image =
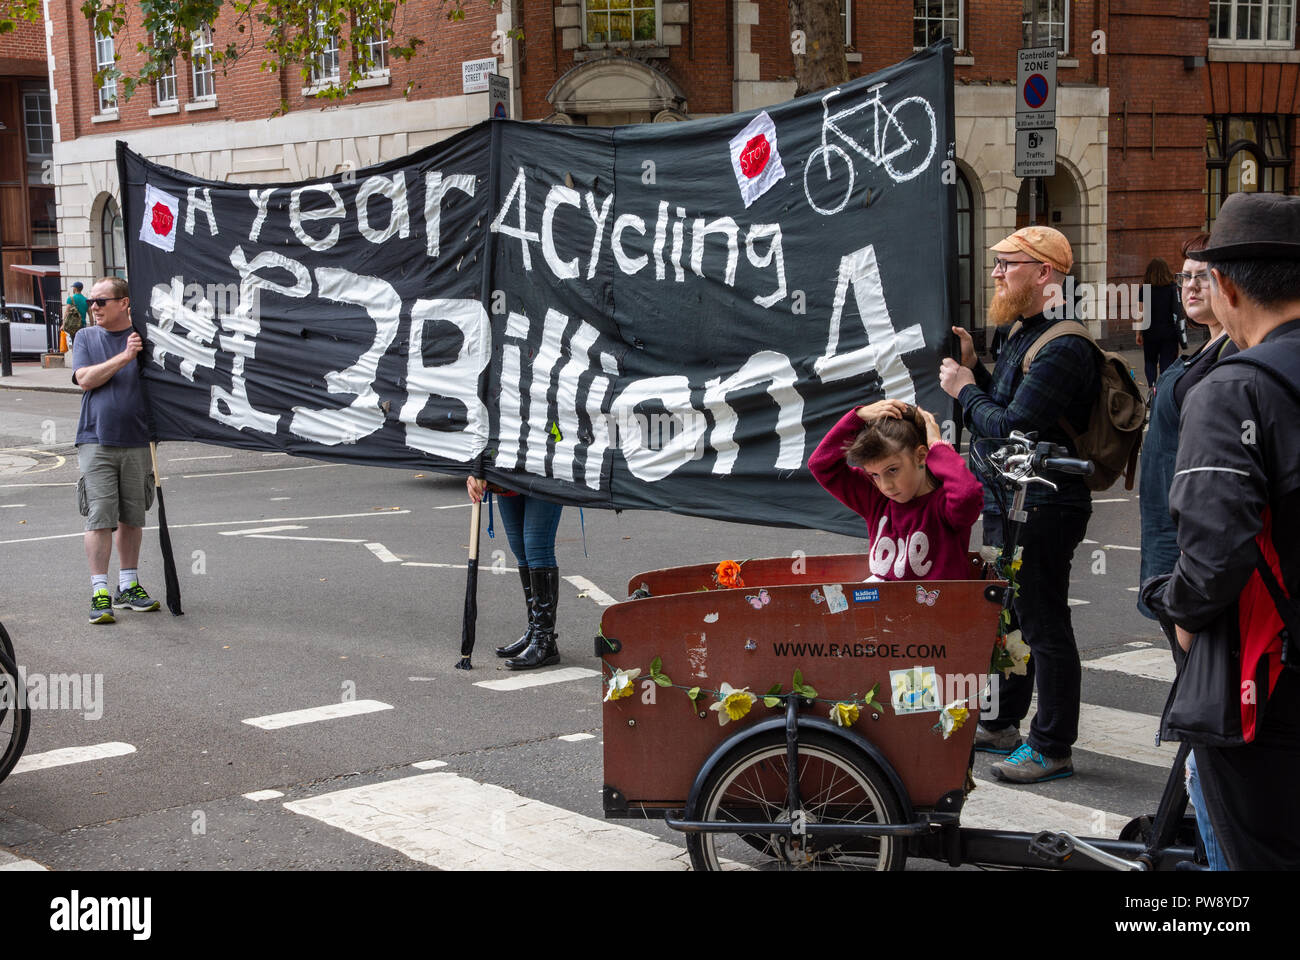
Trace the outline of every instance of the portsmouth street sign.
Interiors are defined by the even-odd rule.
[[[1019,49],[1017,59],[1016,130],[1051,128],[1055,126],[1057,51],[1055,47]]]

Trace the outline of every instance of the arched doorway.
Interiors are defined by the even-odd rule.
[[[546,97],[556,111],[549,121],[579,123],[594,126],[609,126],[617,124],[659,122],[686,118],[686,96],[670,77],[634,58],[621,56],[609,56],[579,64],[568,71],[557,80]]]

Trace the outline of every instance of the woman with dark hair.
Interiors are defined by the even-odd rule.
[[[1159,375],[1169,368],[1179,353],[1179,322],[1183,314],[1178,299],[1178,289],[1168,264],[1162,258],[1153,258],[1147,266],[1139,296],[1142,323],[1136,335],[1137,344],[1143,348],[1148,389],[1154,394]],[[1149,303],[1146,295],[1149,289]]]
[[[1194,354],[1176,359],[1157,379],[1148,430],[1141,448],[1139,494],[1141,525],[1140,583],[1172,571],[1179,555],[1177,530],[1170,515],[1169,498],[1178,447],[1181,406],[1188,391],[1203,379],[1217,361],[1238,351],[1210,308],[1208,266],[1203,262],[1187,258],[1188,253],[1206,248],[1210,236],[1203,232],[1183,243],[1183,271],[1175,276],[1182,291],[1182,307],[1189,321],[1207,327],[1210,339]],[[1194,764],[1188,764],[1188,789],[1197,811],[1198,823],[1211,869],[1227,869],[1204,809]],[[1156,618],[1139,598],[1138,609],[1146,618]]]

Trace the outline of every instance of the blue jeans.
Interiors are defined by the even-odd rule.
[[[509,544],[519,566],[533,568],[557,567],[555,555],[555,538],[562,509],[560,505],[521,494],[516,496],[498,496],[493,499],[499,508]]]
[[[1216,871],[1225,871],[1229,869],[1212,827],[1208,813],[1205,808],[1205,800],[1197,772],[1194,752],[1188,754],[1186,765],[1186,782],[1187,792],[1195,810],[1197,824],[1206,853],[1209,869]]]

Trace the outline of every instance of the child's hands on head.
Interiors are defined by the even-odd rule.
[[[931,446],[936,443],[940,442],[944,442],[941,430],[935,417],[929,412],[918,406],[916,409],[925,423],[926,433],[926,440],[927,446]]]
[[[907,415],[908,405],[903,401],[896,399],[884,399],[869,405],[859,407],[856,412],[860,419],[868,423],[872,421],[885,418],[902,419]]]

